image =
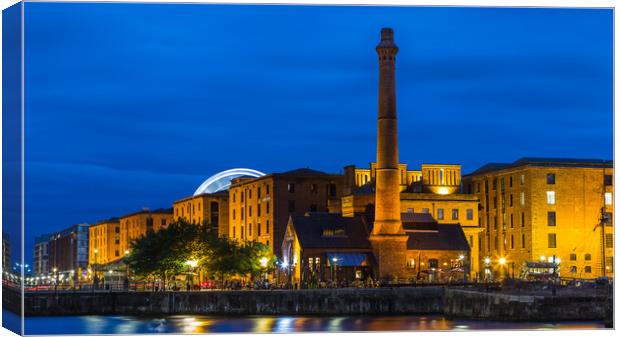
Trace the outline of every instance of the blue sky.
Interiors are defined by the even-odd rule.
[[[525,156],[575,157],[611,159],[613,155],[612,65],[612,10],[386,7],[97,4],[27,3],[25,12],[26,164],[26,259],[31,260],[33,236],[83,222],[92,222],[146,208],[172,207],[172,201],[192,194],[198,185],[213,173],[233,167],[247,167],[273,173],[305,166],[337,174],[347,164],[366,165],[375,158],[378,68],[375,50],[381,27],[392,27],[400,50],[397,61],[397,108],[399,117],[400,159],[414,169],[422,163],[461,163],[465,174],[488,162],[510,162]]]

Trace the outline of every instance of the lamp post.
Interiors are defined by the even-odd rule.
[[[506,264],[506,258],[502,257],[498,260],[500,267],[500,275],[502,275],[505,279],[506,277],[504,268]]]
[[[191,270],[196,267],[198,263],[197,262],[196,260],[189,260],[184,263],[188,266],[188,270],[186,279],[187,285],[187,291],[190,291],[191,287],[190,276]]]
[[[485,257],[484,259],[485,273],[485,281],[489,282],[489,275],[491,274],[490,267],[491,260],[489,257]]]
[[[335,257],[333,258],[332,259],[333,264],[334,280],[335,286],[338,287],[337,280],[337,263],[338,259]]]
[[[268,262],[268,258],[267,257],[263,257],[259,260],[262,270],[263,268],[264,279],[267,279],[266,270]]]
[[[58,274],[57,270],[58,271],[56,267],[53,268],[54,278],[54,291],[57,292],[58,278]]]

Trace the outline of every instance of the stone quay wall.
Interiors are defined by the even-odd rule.
[[[607,321],[613,317],[613,297],[611,293],[587,294],[565,294],[554,296],[547,294],[534,295],[530,294],[512,294],[476,291],[460,289],[447,289],[444,294],[443,303],[443,314],[450,318],[459,318],[508,321],[549,321],[572,320],[602,320]]]
[[[25,297],[25,316],[46,315],[74,315],[97,314],[133,315],[144,314],[170,314],[283,315],[330,315],[334,314],[349,315],[428,314],[440,314],[442,310],[443,287],[426,287],[425,288],[333,289],[254,291],[214,291],[192,292],[123,292],[99,293],[79,292],[58,293],[50,292],[27,293]]]
[[[613,297],[611,292],[587,293],[565,293],[553,296],[549,293],[540,295],[524,294],[511,294],[435,286],[427,287],[410,287],[359,289],[355,288],[257,291],[150,292],[47,292],[25,293],[25,316],[60,315],[158,315],[181,314],[226,315],[414,315],[437,314],[452,318],[511,321],[609,320],[613,319]],[[15,305],[4,301],[3,306],[12,311],[19,310]],[[17,300],[18,296],[6,296],[8,292],[18,292],[4,288],[4,298],[13,298]]]

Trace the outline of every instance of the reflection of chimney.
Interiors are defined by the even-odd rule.
[[[375,219],[373,229],[373,234],[403,234],[400,216],[400,199],[398,145],[395,88],[395,58],[398,52],[398,47],[394,44],[392,28],[383,28],[381,32],[381,41],[376,48],[379,59],[379,93],[378,116],[377,151],[376,182]]]

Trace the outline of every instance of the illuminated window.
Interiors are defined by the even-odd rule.
[[[525,196],[524,192],[520,192],[520,203],[522,206],[525,205]]]
[[[295,184],[293,183],[288,183],[287,189],[289,193],[294,193],[295,191]]]
[[[554,205],[556,201],[555,200],[555,192],[553,191],[548,191],[546,192],[547,196],[547,204],[550,205]]]
[[[429,208],[423,208],[422,211],[422,213],[427,214],[429,213]]]
[[[605,235],[605,248],[613,248],[613,234],[607,233]]]
[[[524,185],[525,181],[525,175],[523,174],[521,175],[520,176],[520,185]]]
[[[605,205],[612,205],[613,201],[612,194],[611,192],[606,192],[604,196],[605,200]]]
[[[442,208],[438,208],[437,211],[437,216],[438,220],[443,220],[444,218],[444,209]]]
[[[605,267],[607,272],[613,272],[613,257],[606,257],[605,260]]]

